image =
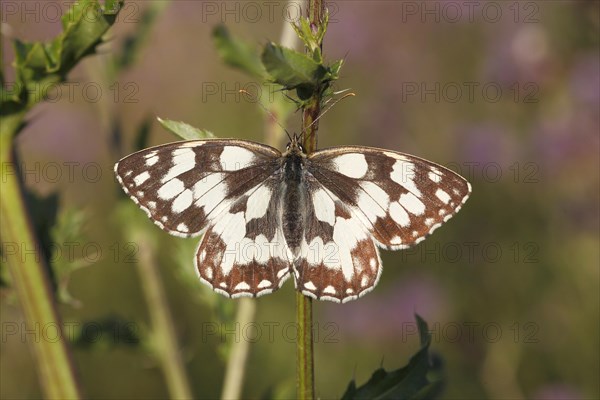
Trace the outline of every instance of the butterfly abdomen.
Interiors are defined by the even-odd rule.
[[[298,154],[292,153],[285,157],[283,165],[283,194],[282,198],[283,222],[283,232],[288,246],[294,255],[298,254],[304,231],[304,222],[302,218],[304,213],[306,198],[306,190],[303,186],[303,158]]]

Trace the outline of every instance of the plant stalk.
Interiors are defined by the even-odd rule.
[[[314,372],[314,355],[312,299],[297,291],[296,297],[298,333],[297,350],[297,394],[299,399],[315,399]],[[304,148],[307,154],[316,151],[318,142],[317,140],[318,122],[314,122],[319,116],[321,109],[321,89],[317,88],[313,97],[303,111],[302,129],[305,133]],[[325,5],[322,0],[308,0],[308,6],[307,13],[313,32],[317,31],[324,21]]]
[[[192,399],[193,397],[187,378],[185,369],[178,345],[172,315],[169,308],[167,298],[162,284],[158,266],[156,265],[153,248],[148,239],[143,232],[134,232],[133,237],[139,248],[140,258],[136,264],[138,268],[152,324],[151,333],[151,343],[160,362],[171,398],[178,399]]]
[[[10,122],[8,117],[2,117],[0,133],[0,164],[2,168],[2,191],[0,197],[0,231],[2,239],[3,256],[7,263],[18,298],[23,310],[27,332],[43,332],[48,327],[56,327],[60,340],[52,340],[43,337],[37,337],[29,343],[36,361],[41,388],[45,398],[77,399],[82,398],[73,364],[65,341],[67,337],[62,330],[63,326],[59,316],[54,295],[47,272],[47,267],[41,254],[28,215],[17,167],[14,162],[13,143],[14,133],[20,124],[17,118]]]

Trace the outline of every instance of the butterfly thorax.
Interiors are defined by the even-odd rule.
[[[298,255],[304,231],[304,222],[303,218],[306,201],[306,191],[304,179],[305,156],[299,148],[291,148],[282,158],[282,179],[281,183],[282,187],[282,222],[284,237],[289,248],[294,256]]]

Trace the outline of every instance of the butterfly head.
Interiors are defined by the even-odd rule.
[[[305,154],[304,148],[303,147],[301,143],[301,136],[294,134],[294,135],[290,137],[290,143],[289,141],[286,147],[286,154]]]

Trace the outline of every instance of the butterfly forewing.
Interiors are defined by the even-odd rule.
[[[198,235],[227,208],[236,197],[271,176],[277,167],[276,161],[281,155],[276,149],[250,142],[233,140],[200,140],[166,144],[137,152],[122,159],[114,167],[118,179],[125,191],[148,215],[161,228],[174,235],[185,237]]]
[[[372,148],[347,146],[328,149],[316,152],[309,159],[308,170],[320,184],[333,193],[352,209],[380,246],[390,249],[402,249],[417,244],[460,210],[461,206],[467,199],[471,189],[469,183],[456,173],[441,166],[411,155]]]

